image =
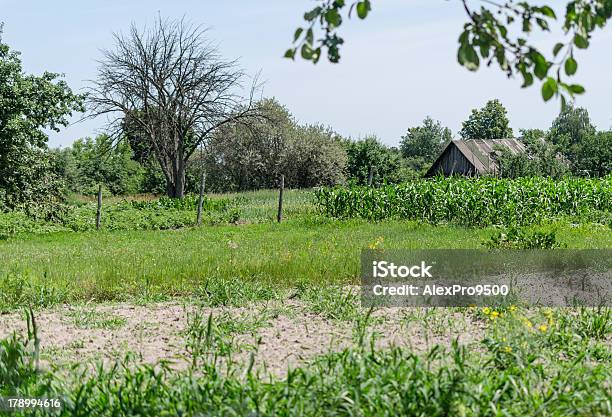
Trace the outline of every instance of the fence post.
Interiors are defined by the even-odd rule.
[[[373,166],[370,165],[369,167],[368,174],[367,186],[371,187],[373,179]]]
[[[277,221],[280,223],[282,220],[282,211],[283,201],[284,181],[284,175],[280,175],[279,199],[278,208]]]
[[[96,223],[96,230],[100,230],[101,221],[102,201],[102,184],[99,184],[97,198],[97,202]]]
[[[205,188],[206,178],[206,173],[202,172],[199,197],[197,212],[197,226],[201,225],[202,218],[202,214],[203,200]]]

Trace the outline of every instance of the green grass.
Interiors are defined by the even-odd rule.
[[[106,231],[153,230],[170,230],[196,226],[198,195],[188,195],[182,200],[170,199],[166,197],[156,197],[149,195],[127,197],[111,197],[103,200],[101,223],[101,229]],[[82,232],[95,230],[97,203],[90,198],[80,198],[74,195],[68,204],[59,212],[53,221],[32,217],[22,212],[0,213],[0,241],[29,234],[43,235],[60,232]],[[278,190],[264,190],[263,191],[227,194],[215,194],[207,195],[204,200],[202,221],[203,225],[230,224],[263,223],[275,221],[278,203]],[[284,219],[316,217],[316,211],[313,204],[314,196],[311,190],[287,190],[285,194],[283,215]]]
[[[434,226],[410,222],[388,221],[373,224],[362,221],[318,221],[306,218],[290,220],[281,224],[269,223],[210,226],[167,231],[111,231],[49,234],[16,238],[0,243],[0,306],[5,309],[19,306],[26,302],[41,306],[65,302],[123,300],[154,300],[172,296],[202,295],[214,304],[228,303],[233,294],[247,287],[251,298],[261,299],[272,298],[279,290],[291,288],[305,282],[311,285],[357,283],[360,250],[376,243],[384,248],[478,248],[498,230],[491,228],[478,229],[449,226]],[[556,230],[556,240],[570,248],[606,248],[612,246],[612,230],[590,224],[577,227],[560,224],[551,227]]]
[[[238,221],[219,220],[202,226],[167,230],[135,230],[67,231],[12,214],[0,218],[12,230],[0,244],[0,310],[10,311],[29,305],[44,307],[62,303],[79,304],[67,319],[81,329],[117,329],[126,323],[117,315],[95,313],[87,302],[110,301],[148,302],[190,296],[198,307],[243,306],[259,301],[291,298],[302,302],[308,312],[347,326],[356,345],[338,352],[325,354],[278,377],[261,376],[253,365],[260,342],[248,347],[254,359],[246,364],[234,360],[234,355],[245,348],[236,341],[243,334],[257,335],[274,314],[263,309],[256,315],[243,315],[202,308],[186,309],[185,353],[191,359],[189,369],[177,370],[164,363],[144,365],[130,357],[108,366],[87,363],[61,370],[37,369],[37,339],[31,331],[28,338],[15,336],[0,341],[0,394],[65,399],[65,407],[54,414],[43,410],[27,415],[96,416],[138,415],[143,416],[398,416],[606,416],[612,414],[609,388],[612,320],[609,309],[547,309],[525,310],[513,306],[493,311],[482,309],[408,309],[403,317],[407,330],[418,324],[428,333],[443,335],[458,322],[457,314],[483,329],[485,336],[469,348],[453,343],[449,348],[438,345],[421,355],[408,348],[373,349],[378,318],[359,306],[359,297],[341,285],[358,283],[360,249],[526,247],[612,248],[612,228],[588,222],[548,221],[515,229],[437,225],[401,220],[336,220],[318,214],[310,191],[287,191],[283,224],[275,223],[277,191],[265,191],[232,195],[208,196],[213,200],[228,200],[240,213]],[[151,208],[157,202],[139,198],[145,210],[157,210],[162,218],[169,214],[168,207]]]
[[[127,320],[123,317],[106,312],[101,312],[85,308],[79,308],[66,315],[71,319],[73,325],[82,329],[99,329],[112,330],[120,328],[126,324]]]

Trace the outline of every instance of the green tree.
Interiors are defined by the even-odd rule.
[[[562,155],[557,146],[546,139],[547,133],[539,129],[527,129],[521,131],[521,139],[526,149],[525,153],[512,154],[507,148],[500,148],[501,155],[496,158],[500,166],[501,176],[511,178],[530,176],[546,176],[554,178],[559,178],[569,174],[569,166],[566,159]]]
[[[238,122],[229,123],[221,127],[213,136],[206,149],[206,167],[208,182],[212,188],[220,191],[231,190],[249,190],[275,187],[279,177],[283,160],[287,151],[287,143],[295,128],[296,124],[288,110],[274,99],[265,99],[255,104],[254,108],[263,117],[253,123],[245,124]]]
[[[608,132],[598,133],[596,128],[592,123],[587,110],[583,108],[575,108],[568,105],[554,121],[548,135],[550,140],[556,145],[570,163],[573,173],[577,175],[592,176],[606,175],[609,171],[610,161],[610,144]]]
[[[595,134],[596,129],[591,120],[587,110],[583,108],[568,106],[559,115],[553,122],[550,131],[550,140],[561,148],[564,153],[571,154],[574,147],[583,141],[585,137]]]
[[[394,183],[403,180],[402,175],[402,163],[401,154],[399,150],[395,148],[390,148],[381,143],[376,136],[369,136],[365,138],[357,141],[346,141],[346,147],[348,159],[347,164],[347,170],[349,178],[359,184],[363,185],[367,184],[370,167],[373,169],[373,184],[380,184],[385,181]]]
[[[343,182],[345,178],[346,156],[340,137],[329,129],[319,126],[299,126],[288,110],[274,99],[264,99],[253,106],[256,112],[262,116],[256,121],[246,124],[238,121],[226,124],[215,134],[204,153],[207,182],[211,189],[222,191],[234,190],[238,191],[277,187],[280,174],[285,175],[285,186],[292,188],[310,187],[318,185],[330,185]]]
[[[507,111],[500,101],[496,99],[487,102],[485,106],[481,109],[473,109],[468,119],[463,122],[460,134],[463,139],[495,139],[510,138],[514,136],[512,130],[509,126],[509,121],[507,117]]]
[[[577,73],[578,65],[575,55],[576,50],[588,48],[594,31],[603,28],[612,16],[612,0],[575,0],[567,1],[559,30],[552,32],[551,28],[559,18],[551,6],[531,4],[527,1],[510,0],[497,2],[488,0],[474,1],[460,0],[466,15],[467,20],[458,39],[457,61],[469,71],[476,71],[483,65],[495,65],[510,78],[519,74],[523,80],[522,88],[532,86],[537,78],[541,83],[541,93],[544,100],[549,100],[554,96],[560,96],[564,106],[568,97],[584,93],[584,88],[565,79]],[[337,63],[340,59],[340,49],[344,41],[339,32],[340,27],[353,14],[364,20],[371,12],[373,0],[346,1],[342,0],[319,0],[316,6],[304,14],[305,27],[299,27],[294,34],[292,47],[286,51],[285,57],[293,59],[299,53],[302,58],[316,63],[326,51],[329,62]],[[550,53],[546,53],[533,43],[533,32],[554,33],[558,37]]]
[[[63,188],[56,173],[55,161],[52,154],[48,152],[46,130],[59,131],[60,127],[68,124],[69,116],[76,111],[83,111],[83,96],[75,95],[58,74],[45,72],[40,76],[31,75],[24,73],[19,52],[11,51],[8,45],[2,43],[0,38],[0,209],[8,209],[23,208],[33,213],[51,214],[56,203],[61,200]]]
[[[417,171],[422,171],[428,168],[438,156],[444,147],[452,138],[452,133],[447,127],[443,127],[440,121],[435,121],[431,118],[427,117],[420,126],[409,128],[406,135],[402,136],[400,143],[400,150],[402,155],[410,166]]]
[[[75,141],[71,147],[57,151],[62,161],[62,173],[70,190],[83,194],[95,194],[98,184],[103,184],[113,195],[123,195],[136,194],[141,191],[145,172],[145,167],[133,159],[133,153],[128,141],[119,142],[116,146],[110,146],[110,141],[106,135],[100,135],[94,139],[86,138]]]
[[[282,171],[286,177],[286,183],[295,188],[308,188],[316,186],[331,186],[345,182],[345,173],[347,161],[347,155],[342,142],[342,138],[329,128],[319,125],[312,125],[308,126],[297,126],[288,140],[286,153],[281,165]]]
[[[612,172],[612,131],[599,132],[585,136],[584,138],[576,148],[575,154],[575,158],[573,166],[576,174],[591,177],[602,177],[608,175]]]

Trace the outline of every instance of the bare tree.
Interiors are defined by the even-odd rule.
[[[184,197],[186,165],[190,157],[199,146],[205,145],[216,129],[231,121],[246,121],[255,115],[253,98],[258,86],[254,80],[246,97],[241,94],[246,75],[238,66],[236,61],[226,61],[221,58],[217,50],[206,38],[206,30],[199,26],[190,25],[183,20],[173,21],[158,18],[153,27],[140,30],[133,24],[128,35],[114,34],[115,49],[103,51],[103,58],[99,62],[98,77],[91,84],[88,93],[90,117],[107,116],[110,137],[117,141],[124,138],[124,120],[129,118],[131,126],[137,126],[146,145],[159,163],[166,179],[168,197]]]

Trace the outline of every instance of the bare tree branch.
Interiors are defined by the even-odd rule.
[[[230,122],[241,120],[245,122],[258,116],[254,102],[255,94],[261,89],[256,76],[246,97],[242,94],[247,76],[235,61],[222,60],[216,48],[206,39],[206,29],[189,24],[183,20],[172,21],[159,18],[153,27],[140,30],[132,24],[128,35],[114,34],[115,49],[103,51],[103,58],[99,61],[98,78],[91,83],[88,93],[89,117],[107,116],[110,136],[114,140],[120,140],[125,137],[126,119],[129,118],[132,129],[136,129],[161,166],[167,181],[167,194],[172,197],[183,197],[185,185],[185,169],[189,158],[199,146],[205,146],[217,129]]]

